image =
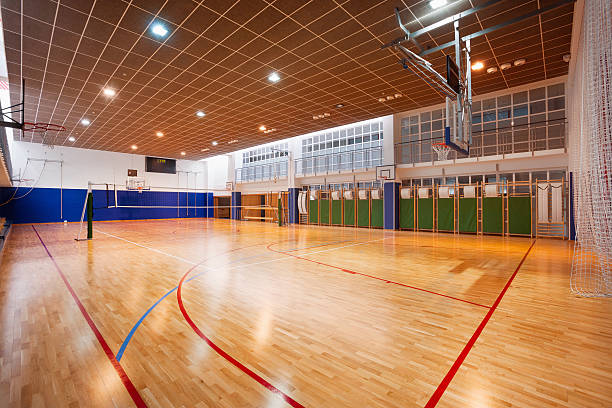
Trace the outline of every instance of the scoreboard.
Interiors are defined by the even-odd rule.
[[[176,160],[172,159],[152,157],[146,156],[146,162],[145,171],[148,172],[161,173],[172,174],[176,174]]]

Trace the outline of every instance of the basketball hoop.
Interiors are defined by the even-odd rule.
[[[432,143],[432,149],[436,152],[438,157],[438,161],[443,161],[448,159],[449,154],[452,149],[444,143],[440,142],[436,143]]]
[[[65,131],[66,129],[65,127],[57,124],[49,123],[45,123],[39,122],[35,123],[29,122],[24,122],[22,129],[25,132],[36,132],[45,133],[48,131]]]

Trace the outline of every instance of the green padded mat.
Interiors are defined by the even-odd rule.
[[[477,232],[477,198],[459,198],[459,232],[470,232],[474,233]]]
[[[399,223],[400,229],[414,229],[414,199],[400,199],[400,205],[399,216],[400,218]]]
[[[508,216],[509,230],[510,234],[522,234],[527,235],[531,234],[531,197],[510,197],[509,200]]]
[[[345,200],[344,203],[344,225],[350,226],[354,226],[355,224],[355,200]]]
[[[357,200],[357,225],[361,227],[369,227],[369,200]]]
[[[503,233],[503,204],[502,197],[483,197],[483,215],[482,224],[484,233]]]
[[[321,199],[319,201],[321,209],[320,210],[320,223],[323,224],[329,224],[330,220],[329,201],[328,199]]]
[[[372,199],[372,204],[371,227],[378,227],[382,228],[384,224],[384,199]]]
[[[418,221],[418,229],[433,229],[433,198],[419,198],[418,201],[417,213]]]
[[[312,223],[317,224],[318,222],[318,200],[309,200],[309,223],[314,224]]]
[[[342,223],[342,200],[332,200],[331,217],[331,223],[335,225],[341,225]]]
[[[437,201],[437,229],[441,231],[454,231],[454,198],[439,198]]]

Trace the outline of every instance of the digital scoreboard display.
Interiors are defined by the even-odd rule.
[[[172,159],[161,158],[153,157],[146,157],[146,162],[145,171],[148,172],[161,173],[172,174],[176,174],[176,160]]]

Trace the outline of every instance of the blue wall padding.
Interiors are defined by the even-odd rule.
[[[241,220],[241,193],[239,192],[232,192],[231,201],[231,219]]]
[[[206,192],[208,193],[204,193],[206,198],[206,205],[209,207],[206,209],[207,213],[207,218],[214,218],[214,194],[211,192]]]
[[[399,229],[399,200],[400,196],[399,191],[400,183],[392,182],[388,182],[384,184],[384,229]]]
[[[114,205],[114,191],[94,190],[94,221],[114,220],[206,217],[207,210],[203,208],[192,208],[205,206],[207,202],[212,206],[212,193],[144,191],[140,193],[133,191],[117,191],[117,198],[120,205],[147,206],[187,206],[187,202],[191,208],[105,208],[109,205]],[[35,188],[22,199],[13,200],[4,206],[0,207],[0,216],[5,217],[15,223],[30,223],[72,221],[79,221],[81,216],[87,189],[63,189],[63,218],[60,218],[60,189],[54,188]],[[0,201],[4,202],[13,195],[14,188],[0,188]],[[27,188],[19,188],[15,198],[25,195],[31,189]],[[213,208],[207,212],[212,216]]]
[[[288,202],[289,218],[289,223],[299,223],[299,213],[298,204],[299,188],[289,188],[288,192],[289,192]]]

